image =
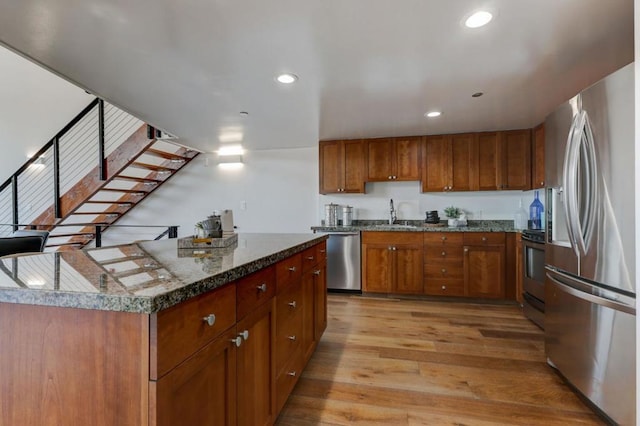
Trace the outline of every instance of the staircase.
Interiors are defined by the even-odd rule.
[[[164,134],[111,105],[96,99],[66,126],[31,159],[0,187],[0,223],[12,223],[14,231],[19,225],[27,225],[33,229],[42,229],[51,231],[47,247],[57,250],[70,250],[82,248],[93,241],[100,245],[101,234],[197,156],[200,152],[182,147],[165,139]],[[5,234],[12,229],[4,229]]]

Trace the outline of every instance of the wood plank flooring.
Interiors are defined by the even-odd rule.
[[[329,323],[322,340],[277,421],[278,426],[333,425],[454,425],[458,426],[511,425],[599,425],[604,424],[572,391],[545,362],[543,332],[522,316],[518,306],[508,305],[408,300],[330,294],[328,300]]]

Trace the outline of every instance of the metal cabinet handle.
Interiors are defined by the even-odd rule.
[[[292,336],[288,336],[288,339],[292,341],[296,341],[296,339],[297,339],[295,335],[290,335]]]
[[[289,302],[288,304],[290,307],[295,309],[297,305],[296,301],[291,301],[293,302]]]
[[[441,254],[443,257],[446,256],[446,252],[444,250]]]
[[[240,347],[242,343],[242,337],[240,336],[237,337],[233,339],[230,339],[230,340],[236,347]]]
[[[321,251],[320,249],[320,253],[326,253],[326,250],[322,249]]]
[[[307,260],[312,261],[314,260],[314,256],[310,256],[306,258]]]
[[[321,270],[314,270],[313,273],[314,275],[318,275],[318,277],[321,273]]]
[[[244,339],[245,341],[248,340],[249,335],[249,331],[248,330],[244,330],[238,334],[238,337],[240,337]]]
[[[267,291],[267,287],[266,283],[263,283],[257,286],[257,290],[261,292],[265,292]]]
[[[297,373],[295,371],[291,371],[287,373],[287,375],[292,377],[296,377]]]
[[[542,181],[541,183],[540,181],[540,186],[544,186],[544,181]]]
[[[464,252],[468,252],[469,250],[466,246],[464,249]]]
[[[446,273],[446,269],[444,268],[442,268],[442,272],[443,274]]]
[[[290,267],[287,269],[291,272],[295,272],[297,269],[294,265],[293,267]]]
[[[397,179],[397,176],[394,175],[393,178],[394,180]]]
[[[388,180],[391,180],[392,178],[392,177],[390,174],[388,177]]]
[[[392,246],[391,250],[394,251],[396,251],[398,249],[394,246]]]
[[[446,286],[444,285],[442,285],[442,290],[446,290]]]
[[[443,236],[442,238],[441,236],[442,241],[446,241],[447,237]]]
[[[203,316],[203,321],[207,323],[209,326],[213,326],[215,324],[216,318],[215,314],[209,314],[208,316],[204,317]]]

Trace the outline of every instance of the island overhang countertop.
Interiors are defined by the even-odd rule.
[[[149,241],[109,247],[4,258],[0,260],[0,302],[11,303],[152,314],[229,283],[262,269],[325,240],[328,236],[316,234],[239,234],[236,244],[223,248],[178,249],[177,240]]]

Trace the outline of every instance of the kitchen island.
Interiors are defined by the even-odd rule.
[[[306,234],[240,234],[237,245],[216,249],[177,249],[176,240],[140,243],[97,249],[0,259],[0,360],[0,382],[1,387],[0,424],[39,425],[79,425],[272,424],[326,327],[325,236]]]

